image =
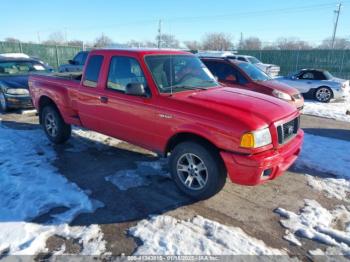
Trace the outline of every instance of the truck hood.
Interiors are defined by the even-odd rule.
[[[24,76],[23,75],[21,76],[1,76],[0,79],[0,87],[11,88],[24,88],[28,89],[28,75]]]
[[[296,108],[279,99],[266,95],[246,90],[222,87],[223,88],[216,88],[194,93],[187,93],[187,96],[180,96],[176,98],[180,100],[185,100],[190,103],[200,105],[224,115],[230,116],[230,117],[239,121],[243,121],[247,123],[254,122],[259,125],[269,125],[273,122],[280,120],[289,116],[296,112]]]
[[[279,81],[275,80],[270,80],[266,81],[260,81],[254,82],[257,84],[264,87],[270,88],[271,90],[275,89],[282,92],[286,93],[290,95],[298,94],[299,92],[297,89]]]

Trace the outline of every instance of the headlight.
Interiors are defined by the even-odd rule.
[[[272,94],[276,97],[284,100],[291,101],[292,99],[290,95],[286,93],[276,90],[273,90]]]
[[[241,138],[240,146],[246,148],[256,148],[268,145],[272,143],[272,140],[270,132],[268,128],[267,128],[259,130],[250,132],[243,134],[243,136]]]
[[[29,95],[29,90],[21,88],[16,89],[14,88],[10,88],[6,90],[6,93],[12,95]]]

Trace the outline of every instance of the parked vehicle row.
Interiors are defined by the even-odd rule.
[[[241,88],[234,88],[221,85],[198,57],[186,52],[170,50],[115,50],[94,50],[89,53],[82,74],[72,77],[48,75],[31,75],[29,79],[29,88],[42,125],[48,138],[55,143],[63,143],[68,140],[71,134],[71,125],[81,126],[143,147],[170,159],[170,172],[179,189],[190,196],[199,199],[205,199],[220,191],[228,176],[232,182],[244,185],[256,185],[274,179],[283,173],[296,159],[300,152],[303,139],[303,132],[300,128],[300,111],[294,106],[278,98]]]

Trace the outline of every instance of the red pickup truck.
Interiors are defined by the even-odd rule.
[[[71,125],[81,126],[140,146],[170,158],[170,171],[175,182],[183,192],[197,199],[205,199],[217,193],[224,186],[227,174],[232,182],[245,185],[255,185],[273,179],[283,173],[296,159],[301,149],[303,138],[303,132],[300,128],[299,111],[288,103],[273,97],[245,90],[220,86],[205,65],[195,56],[187,52],[168,50],[112,50],[94,50],[90,52],[82,74],[76,76],[38,75],[29,77],[29,87],[33,102],[39,113],[40,121],[49,139],[55,143],[64,143],[71,135]]]

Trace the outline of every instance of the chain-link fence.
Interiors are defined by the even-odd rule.
[[[38,58],[43,61],[56,68],[61,64],[66,63],[78,52],[82,50],[82,47],[64,46],[46,45],[40,44],[24,43],[0,42],[0,53],[24,53],[31,56]]]
[[[306,68],[324,69],[330,71],[335,76],[347,79],[350,79],[350,50],[239,50],[239,54],[251,55],[256,57],[264,63],[280,65],[281,69],[280,75],[287,75],[301,69]]]

